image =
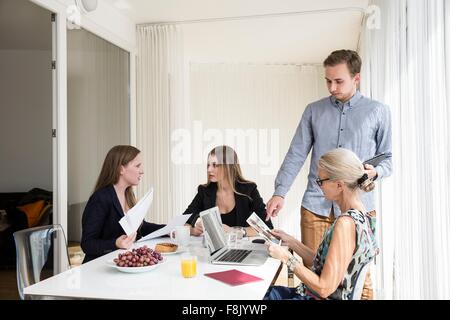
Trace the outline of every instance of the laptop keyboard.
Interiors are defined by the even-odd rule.
[[[218,259],[218,261],[225,262],[241,262],[252,252],[251,250],[235,249],[230,249],[223,255]]]

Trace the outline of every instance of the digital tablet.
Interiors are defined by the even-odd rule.
[[[259,236],[265,239],[266,241],[271,242],[277,245],[281,245],[282,240],[276,237],[276,236],[272,234],[270,230],[261,218],[254,213],[252,213],[252,215],[246,220],[249,225],[257,232]]]
[[[382,154],[377,155],[374,157],[363,162],[363,164],[369,164],[373,166],[374,167],[376,167],[380,162],[389,157],[389,156],[384,153],[380,153]]]

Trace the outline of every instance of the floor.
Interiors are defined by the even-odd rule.
[[[0,300],[17,300],[19,299],[19,295],[17,289],[16,271],[14,270],[0,270]]]
[[[0,300],[18,300],[20,297],[17,288],[17,283],[16,272],[15,267],[14,269],[0,270]],[[84,254],[81,249],[78,243],[69,243],[68,249],[70,262],[72,266],[76,266],[81,265],[84,258]]]

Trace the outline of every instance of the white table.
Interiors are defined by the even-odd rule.
[[[275,279],[281,268],[280,261],[269,257],[263,266],[212,265],[208,261],[209,251],[202,246],[201,238],[191,236],[191,243],[188,250],[197,256],[197,276],[193,278],[183,278],[181,274],[180,260],[181,254],[166,255],[167,261],[156,269],[142,273],[124,273],[108,265],[107,262],[117,257],[119,251],[113,252],[35,284],[24,289],[26,298],[55,297],[65,299],[150,299],[173,300],[225,300],[229,299],[238,300],[259,300],[263,298],[268,288]],[[223,271],[234,269],[262,278],[264,280],[237,286],[232,286],[205,276],[204,273]],[[160,238],[142,242],[136,243],[134,247],[139,247],[145,244],[153,248],[157,242],[168,242],[169,238]],[[248,247],[262,246],[243,239],[244,245]]]

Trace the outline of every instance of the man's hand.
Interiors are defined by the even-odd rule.
[[[284,204],[284,198],[280,196],[273,196],[269,201],[267,204],[266,215],[267,213],[266,219],[264,220],[268,221],[270,218],[275,217],[278,215],[279,211],[283,208]]]
[[[377,176],[377,173],[375,169],[372,165],[368,164],[365,164],[364,166],[366,170],[365,171],[365,172],[368,176],[368,178],[373,180],[374,177]]]

